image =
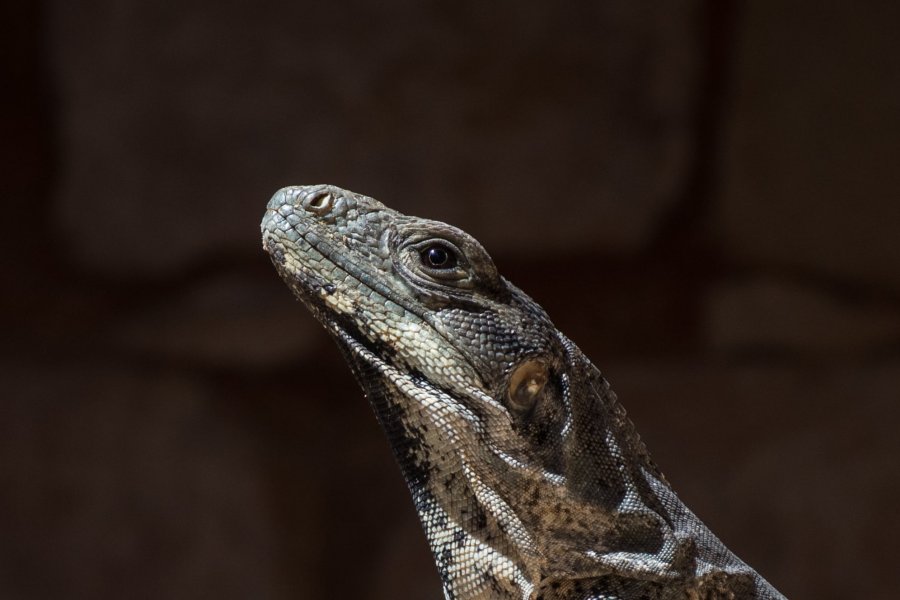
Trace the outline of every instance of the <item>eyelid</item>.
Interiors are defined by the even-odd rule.
[[[466,302],[473,292],[480,290],[503,302],[507,301],[511,292],[484,248],[466,233],[443,224],[412,220],[395,225],[391,239],[391,251],[395,267],[419,293],[426,295],[435,294],[433,300],[438,301],[437,293],[442,294],[441,301]],[[438,243],[453,249],[459,259],[456,267],[449,269],[428,268],[421,260],[420,254],[428,245]]]
[[[419,255],[432,247],[437,246],[441,247],[456,257],[458,266],[468,265],[468,262],[464,254],[458,246],[449,240],[442,238],[430,237],[418,241],[407,246],[412,249]]]
[[[466,288],[471,286],[471,275],[468,262],[464,254],[454,242],[443,237],[418,234],[406,242],[404,250],[406,267],[420,278],[438,285],[451,285],[457,288]],[[429,249],[436,246],[444,248],[447,252],[455,257],[455,265],[448,267],[437,267],[429,266],[423,256]]]

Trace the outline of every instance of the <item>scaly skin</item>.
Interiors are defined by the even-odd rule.
[[[273,196],[262,223],[263,244],[284,281],[336,339],[389,438],[423,524],[448,599],[554,599],[577,600],[698,599],[776,599],[784,597],[732,553],[680,502],[650,457],[605,379],[576,346],[558,331],[540,307],[498,273],[489,255],[475,239],[453,226],[399,214],[371,198],[326,185],[286,187]]]

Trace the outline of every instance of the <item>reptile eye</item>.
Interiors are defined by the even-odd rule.
[[[457,266],[458,260],[455,252],[444,246],[435,244],[425,248],[421,253],[421,260],[426,267],[437,269],[451,269]]]

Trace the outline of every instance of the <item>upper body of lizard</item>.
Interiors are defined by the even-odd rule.
[[[544,599],[587,600],[686,599],[775,599],[784,597],[732,553],[680,502],[649,456],[605,379],[577,347],[557,330],[540,307],[498,273],[489,255],[475,239],[450,225],[400,214],[370,198],[328,185],[285,187],[272,198],[262,224],[263,244],[286,283],[336,339],[389,438],[423,524],[448,599]]]

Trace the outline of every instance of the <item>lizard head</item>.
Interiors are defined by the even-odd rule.
[[[487,569],[506,569],[506,584],[537,570],[578,575],[597,571],[596,555],[610,552],[655,553],[662,546],[661,519],[636,498],[625,499],[630,469],[646,463],[637,436],[620,435],[625,419],[605,381],[573,345],[555,329],[544,310],[500,275],[488,253],[472,236],[448,224],[399,214],[373,199],[328,185],[285,187],[270,200],[262,223],[263,245],[284,280],[338,342],[386,431],[412,493],[439,565],[451,569],[462,552],[486,557]],[[641,510],[619,511],[624,501]]]
[[[263,244],[280,274],[295,294],[333,334],[338,330],[375,353],[384,362],[458,394],[477,389],[493,397],[510,399],[520,411],[536,404],[541,386],[536,386],[563,352],[556,331],[542,309],[500,276],[490,256],[477,240],[461,230],[444,223],[402,215],[371,198],[326,185],[286,187],[273,196],[262,224]],[[513,378],[515,367],[522,363],[530,366]],[[509,394],[510,380],[518,389]]]

